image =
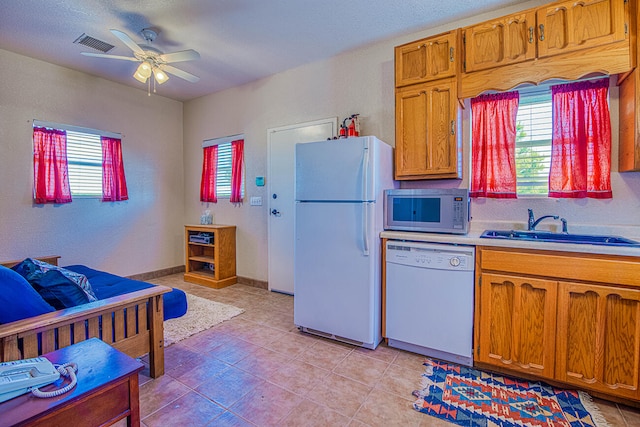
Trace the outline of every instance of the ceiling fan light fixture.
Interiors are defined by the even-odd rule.
[[[143,61],[138,67],[136,71],[133,76],[134,78],[142,83],[145,83],[152,73],[152,69],[151,64],[150,65],[147,61]]]
[[[162,84],[168,80],[169,78],[168,74],[164,72],[164,71],[157,67],[153,69],[153,73],[155,78],[155,80],[158,84]]]

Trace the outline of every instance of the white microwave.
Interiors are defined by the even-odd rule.
[[[394,189],[385,191],[384,202],[384,230],[409,231],[460,234],[467,234],[469,229],[470,211],[470,201],[468,189]]]

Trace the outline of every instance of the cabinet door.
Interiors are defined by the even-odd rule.
[[[586,0],[577,2],[573,0],[563,2],[553,3],[537,10],[538,57],[542,57],[594,47],[624,40],[627,36],[625,29],[626,4],[624,0]]]
[[[464,72],[470,72],[534,59],[536,54],[535,11],[531,10],[507,16],[468,27],[463,30],[464,48]]]
[[[442,78],[455,76],[457,69],[457,43],[459,31],[457,30],[399,46],[395,48],[395,71],[396,87],[419,83]]]
[[[449,78],[396,90],[396,124],[395,175],[397,179],[459,178],[458,158],[457,111],[457,103],[455,79]]]
[[[476,320],[476,327],[479,331],[476,352],[478,361],[506,369],[523,372],[551,379],[554,373],[555,332],[556,320],[556,297],[557,281],[534,279],[515,276],[482,273],[479,293],[481,311]]]
[[[560,282],[558,297],[558,316],[556,374],[557,379],[579,387],[595,390],[622,397],[636,399],[640,397],[639,387],[640,351],[640,290],[564,282]]]

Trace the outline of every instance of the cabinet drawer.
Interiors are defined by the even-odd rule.
[[[542,251],[525,251],[507,248],[500,249],[481,247],[479,253],[479,266],[484,271],[498,271],[537,276],[552,277],[559,279],[563,279],[640,287],[640,259],[632,257],[592,255],[577,253]]]

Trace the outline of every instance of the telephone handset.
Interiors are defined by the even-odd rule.
[[[31,391],[36,397],[53,397],[64,393],[72,389],[77,384],[76,375],[77,367],[74,363],[70,363],[54,366],[50,361],[43,357],[28,359],[0,363],[0,403]],[[60,389],[50,392],[41,392],[38,387],[50,384],[59,379],[61,375],[70,377],[71,381],[68,385]]]

